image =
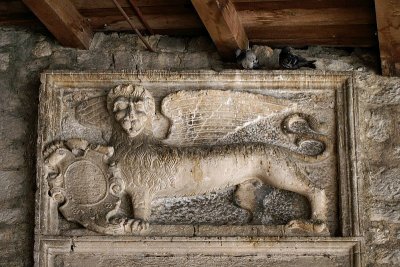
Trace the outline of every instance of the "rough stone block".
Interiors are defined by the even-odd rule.
[[[100,49],[107,38],[107,37],[104,33],[100,32],[96,32],[98,33],[95,33],[90,44],[89,50],[95,50]]]
[[[388,118],[382,114],[381,114],[377,112],[371,112],[369,117],[368,115],[366,119],[368,122],[368,128],[366,136],[370,139],[376,142],[380,143],[384,142],[389,139],[391,134],[391,130],[393,127],[393,122]]]
[[[23,106],[21,99],[18,94],[18,92],[14,91],[9,87],[12,87],[11,82],[7,80],[3,80],[1,81],[0,82],[0,108],[1,116],[9,116],[11,117],[7,119],[5,118],[0,118],[0,121],[4,120],[4,124],[1,124],[0,126],[4,131],[7,126],[6,120],[20,120],[19,115],[20,117],[20,111]]]
[[[215,52],[216,50],[216,48],[211,39],[207,36],[201,36],[199,37],[191,38],[188,43],[187,51],[190,52]]]
[[[118,51],[113,54],[114,64],[114,66],[116,70],[136,70],[136,68],[141,61],[142,63],[142,59],[139,53],[135,52]]]
[[[0,147],[4,147],[8,145],[12,145],[13,141],[19,141],[23,140],[26,136],[27,124],[24,120],[19,113],[19,110],[10,111],[4,112],[0,118]]]
[[[49,69],[55,69],[53,70],[61,69],[68,70],[66,69],[71,69],[75,68],[77,60],[77,54],[76,50],[65,48],[67,49],[60,50],[56,50],[52,55],[50,61]]]
[[[46,41],[42,41],[38,42],[32,51],[33,55],[38,58],[50,56],[52,53],[52,48],[50,43]]]
[[[10,266],[15,267],[28,266],[32,266],[32,257],[31,253],[32,249],[32,238],[30,237],[32,233],[32,227],[26,224],[20,224],[16,225],[0,225],[0,251],[1,249],[0,265],[9,267]]]
[[[6,71],[8,69],[10,61],[10,54],[8,53],[0,53],[0,71]]]
[[[373,175],[371,179],[371,192],[373,198],[388,201],[400,201],[400,168],[393,168],[389,169],[381,168],[378,172]]]
[[[182,38],[177,38],[165,36],[161,36],[157,45],[157,50],[159,50],[161,52],[184,52],[186,49],[186,40]]]
[[[387,229],[376,228],[373,228],[369,229],[369,235],[371,239],[373,244],[379,245],[384,244],[389,241],[390,233],[391,232]]]
[[[389,266],[400,266],[400,249],[395,249],[392,251],[384,251],[380,250],[378,253],[378,255],[376,263],[380,265],[380,266],[388,264],[386,265]]]
[[[0,150],[4,151],[5,152],[0,154],[0,165],[3,169],[7,170],[8,169],[18,169],[24,166],[26,166],[26,162],[25,157],[24,155],[26,151],[25,147],[21,144],[5,144],[3,143],[1,148],[0,146]]]
[[[82,69],[95,70],[105,70],[114,68],[114,64],[113,62],[112,55],[109,53],[102,51],[95,51],[93,50],[89,51],[79,50],[77,54],[77,64],[78,68]]]
[[[25,155],[26,151],[28,124],[22,116],[20,103],[19,99],[13,97],[7,101],[7,98],[0,100],[3,105],[2,107],[0,119],[0,170],[12,169],[16,169],[26,165]],[[2,91],[1,95],[6,97],[9,96],[16,96],[10,92]]]
[[[397,146],[393,148],[393,154],[391,154],[395,157],[393,158],[400,159],[400,146]]]
[[[400,206],[399,202],[392,203],[378,202],[373,204],[371,209],[370,212],[370,220],[373,221],[381,221],[391,223],[400,223]]]
[[[389,105],[400,105],[400,78],[393,78],[381,77],[373,75],[368,75],[364,74],[362,75],[358,75],[356,81],[356,87],[360,89],[360,101],[367,104],[373,104],[382,106]]]
[[[160,35],[152,35],[148,36],[144,36],[144,39],[147,40],[147,41],[153,49],[156,49],[159,41],[162,36]],[[147,47],[145,45],[140,39],[141,38],[136,38],[136,44],[134,48],[138,50],[144,50],[148,51]]]
[[[95,33],[94,38],[89,49],[93,51],[101,51],[109,53],[113,53],[117,51],[124,51],[128,53],[138,50],[145,50],[145,47],[138,47],[137,42],[138,44],[138,36],[132,34],[124,33],[115,33],[117,32],[109,33],[102,33],[98,32],[100,33]],[[145,37],[153,40],[158,40],[157,38],[151,37]]]
[[[23,207],[15,208],[5,208],[7,209],[1,208],[0,213],[0,224],[7,224],[12,225],[18,223],[20,223],[26,221],[26,216],[28,212],[27,211],[26,207],[22,206]]]
[[[156,53],[148,52],[147,51],[139,54],[137,68],[140,70],[147,70],[158,69],[173,70],[180,69],[180,59],[178,55],[173,53]]]
[[[15,35],[16,35],[14,31],[0,30],[0,46],[6,46],[11,44],[15,42]]]
[[[210,67],[210,64],[208,54],[205,52],[199,52],[195,53],[191,53],[181,54],[180,56],[182,59],[179,65],[181,69],[206,69]]]
[[[0,184],[1,182],[0,191],[0,202],[11,202],[18,198],[21,198],[29,192],[29,181],[32,179],[28,179],[26,171],[22,170],[16,171],[4,171],[0,170]]]

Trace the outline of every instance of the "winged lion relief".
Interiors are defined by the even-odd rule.
[[[237,205],[250,212],[254,211],[256,199],[253,189],[260,184],[266,184],[305,196],[310,203],[312,213],[310,221],[289,223],[320,233],[327,232],[327,197],[325,191],[312,183],[298,167],[287,159],[288,152],[305,160],[320,160],[324,158],[329,144],[325,135],[315,130],[313,119],[306,114],[296,112],[285,103],[266,95],[237,91],[209,90],[193,90],[172,92],[157,102],[150,92],[140,85],[118,85],[109,91],[108,95],[85,100],[76,107],[76,117],[80,124],[101,128],[111,127],[112,133],[108,145],[96,145],[79,138],[60,141],[52,144],[44,151],[45,163],[44,169],[52,198],[59,203],[59,210],[67,220],[77,222],[90,230],[106,234],[128,234],[144,232],[151,228],[149,221],[151,213],[150,204],[154,198],[167,197],[195,196],[234,186]]]

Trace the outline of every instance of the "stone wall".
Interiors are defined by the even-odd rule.
[[[207,37],[189,38],[172,38],[164,36],[151,36],[148,41],[160,52],[156,53],[148,52],[135,35],[125,34],[96,34],[89,50],[79,50],[62,47],[50,37],[24,29],[1,28],[0,33],[0,210],[0,266],[31,266],[33,259],[33,244],[36,134],[39,75],[44,70],[134,70],[157,69],[172,70],[237,68],[235,64],[223,63],[220,59],[213,44]],[[362,182],[362,211],[366,237],[365,254],[368,266],[392,266],[400,264],[400,132],[400,79],[392,78],[384,78],[376,75],[377,55],[372,52],[361,49],[352,50],[311,47],[306,50],[299,50],[295,52],[316,60],[318,69],[330,71],[355,71],[355,88],[357,92],[358,124],[355,140],[357,144],[358,174]],[[277,50],[275,52],[272,66],[276,64]]]

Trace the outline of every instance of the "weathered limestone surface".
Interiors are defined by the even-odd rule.
[[[253,225],[285,225],[285,236],[291,236],[291,230],[303,228],[308,236],[337,236],[335,232],[341,232],[340,236],[347,236],[351,226],[347,222],[340,226],[339,217],[352,214],[346,202],[349,197],[346,150],[346,132],[334,125],[346,122],[345,107],[346,92],[351,92],[351,87],[346,85],[350,76],[342,73],[332,75],[320,73],[309,78],[309,74],[276,72],[202,71],[178,72],[151,71],[118,73],[49,72],[42,75],[38,146],[38,206],[37,227],[40,231],[38,242],[47,235],[63,235],[60,231],[57,207],[67,221],[77,222],[89,230],[108,235],[154,235],[153,225],[227,225],[242,224],[244,232]],[[160,231],[160,237],[173,234]]]
[[[0,200],[0,266],[31,266],[33,261],[34,198],[35,184],[36,136],[38,93],[40,84],[39,74],[45,70],[125,70],[164,69],[169,70],[210,69],[219,70],[236,66],[222,63],[211,41],[206,38],[184,39],[174,39],[158,36],[151,36],[149,41],[161,51],[157,54],[149,53],[135,36],[127,34],[96,34],[89,51],[83,51],[61,47],[50,38],[29,30],[2,28],[0,32]],[[366,239],[365,252],[366,266],[395,266],[400,264],[400,202],[399,198],[400,154],[400,79],[388,79],[375,75],[376,63],[374,54],[358,49],[352,51],[312,47],[307,50],[295,51],[304,56],[317,59],[317,68],[325,70],[356,71],[354,86],[359,98],[354,100],[358,105],[358,134],[354,137],[359,149],[357,155],[358,176],[362,182],[362,222],[364,226]],[[178,258],[174,264],[181,265],[180,260],[190,263],[194,259]],[[320,265],[328,265],[325,259],[321,259]],[[121,265],[129,261],[120,258]],[[232,265],[239,264],[232,259]],[[243,256],[243,261],[250,260]],[[151,263],[152,259],[147,259]]]
[[[365,229],[370,229],[365,233],[367,238],[366,252],[371,263],[380,266],[396,266],[400,264],[400,240],[399,236],[400,222],[400,160],[399,155],[400,133],[400,79],[392,79],[366,75],[362,74],[357,77],[356,88],[359,92],[358,104],[359,108],[359,136],[357,140],[360,149],[358,153],[360,171],[359,175],[363,177],[364,189],[364,195],[363,199],[365,211],[364,218]]]

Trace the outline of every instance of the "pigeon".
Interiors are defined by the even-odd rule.
[[[291,53],[291,51],[289,47],[284,47],[281,51],[279,55],[279,64],[281,68],[295,70],[293,69],[298,69],[302,67],[306,67],[315,69],[316,68],[315,64],[315,60],[311,60],[311,61],[305,59],[299,56],[297,56]]]
[[[259,63],[255,53],[251,50],[250,49],[244,50],[240,50],[239,48],[236,52],[236,57],[237,63],[243,67],[245,69],[255,69],[259,67]]]

